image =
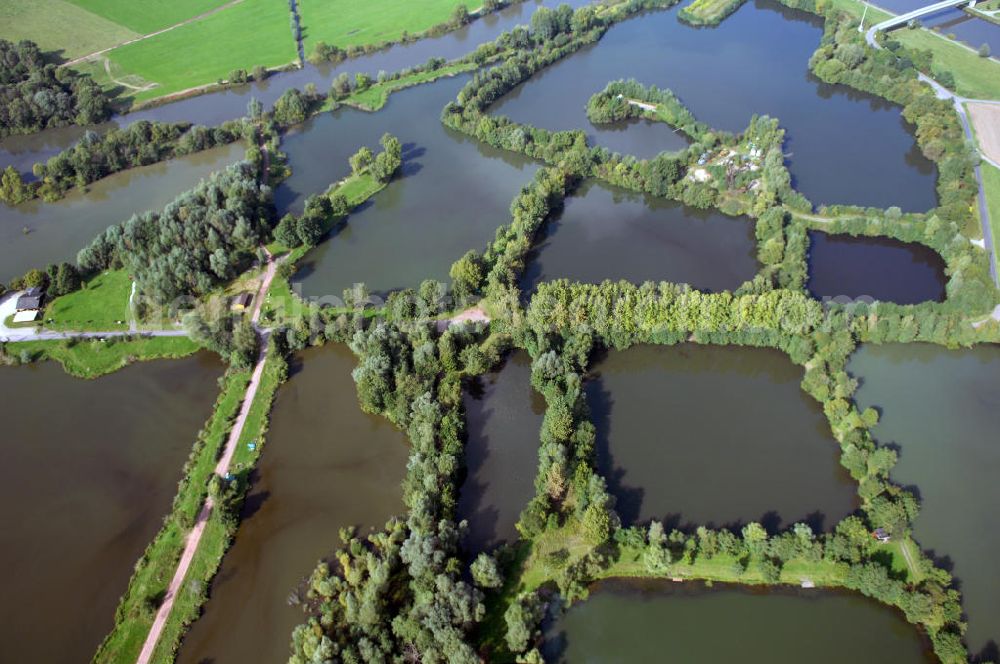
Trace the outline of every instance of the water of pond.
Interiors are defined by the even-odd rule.
[[[635,283],[667,281],[691,284],[695,288],[716,291],[738,288],[744,282],[752,279],[758,270],[753,223],[745,217],[733,218],[714,211],[698,211],[674,202],[630,192],[598,181],[587,181],[567,200],[563,209],[546,222],[528,259],[521,286],[525,293],[531,293],[540,282],[563,278],[584,282],[624,279]]]
[[[842,86],[825,85],[808,72],[808,61],[822,37],[821,19],[784,8],[770,0],[748,3],[714,29],[694,29],[679,22],[675,11],[650,13],[614,26],[599,43],[567,58],[532,78],[494,106],[493,112],[549,129],[588,128],[585,109],[588,98],[613,79],[630,78],[672,89],[700,120],[727,131],[743,131],[754,113],[776,116],[787,131],[786,151],[795,186],[816,204],[847,203],[885,207],[897,205],[907,210],[926,210],[936,205],[933,164],[920,154],[910,127],[903,121],[899,107]],[[633,127],[627,132],[591,129],[600,144],[619,151],[634,150],[638,157],[649,157],[675,147],[676,137],[666,127]],[[629,137],[636,129],[642,140]]]
[[[225,664],[229,662],[286,662],[292,628],[304,620],[301,609],[288,605],[288,597],[313,570],[317,562],[341,546],[338,529],[354,525],[363,535],[403,511],[401,484],[409,455],[405,437],[384,419],[362,413],[351,374],[357,360],[344,345],[329,345],[304,351],[293,362],[292,375],[276,396],[266,443],[244,508],[237,536],[213,582],[205,611],[182,642],[178,662]]]
[[[943,301],[946,295],[945,263],[939,254],[925,245],[901,242],[890,238],[868,237],[854,237],[847,235],[834,235],[810,230],[809,271],[808,288],[813,297],[843,300],[863,299],[887,301],[903,304],[912,304],[928,301]]]
[[[685,664],[708,661],[753,664],[796,664],[805,660],[815,664],[868,663],[925,664],[935,661],[915,629],[897,611],[859,596],[816,591],[798,592],[789,590],[755,591],[723,585],[709,589],[699,585],[664,582],[629,582],[618,580],[597,584],[588,600],[571,608],[545,630],[545,661],[597,664],[634,664],[668,660]]]
[[[113,623],[115,610],[135,564],[167,515],[185,462],[200,430],[211,413],[223,367],[216,357],[205,353],[179,360],[140,363],[93,381],[71,378],[56,363],[0,368],[0,419],[3,423],[3,462],[0,472],[0,586],[0,634],[6,661],[88,662]]]
[[[387,107],[375,115],[347,108],[315,118],[282,142],[295,174],[275,190],[279,213],[301,209],[306,195],[322,191],[349,173],[348,159],[362,144],[377,147],[379,138],[385,131],[396,135],[404,145],[404,163],[401,174],[304,258],[293,281],[307,297],[340,297],[344,290],[362,281],[376,294],[419,285],[422,280],[432,278],[447,281],[451,264],[472,248],[482,251],[500,226],[510,223],[509,205],[521,187],[529,183],[539,165],[517,155],[495,150],[445,128],[439,120],[440,111],[468,79],[466,75],[404,90],[392,96]]]
[[[116,117],[105,126],[124,126],[141,119],[170,122],[192,122],[211,126],[246,115],[247,103],[254,97],[269,106],[289,88],[302,88],[312,82],[323,92],[327,91],[335,77],[341,73],[366,73],[373,78],[381,71],[394,72],[426,62],[431,56],[450,60],[461,57],[473,51],[478,45],[492,40],[515,26],[528,23],[534,10],[542,5],[553,7],[564,2],[576,7],[587,4],[589,0],[528,0],[475,21],[463,28],[435,38],[424,39],[344,61],[336,66],[307,64],[305,68],[279,73],[259,84],[250,84],[181,100]],[[0,169],[11,164],[29,173],[32,163],[44,160],[71,145],[82,135],[83,128],[72,127],[51,130],[28,136],[10,137],[0,142]]]
[[[995,661],[1000,637],[1000,565],[995,552],[1000,549],[1000,518],[997,514],[1000,492],[996,479],[1000,472],[1000,446],[997,442],[997,432],[1000,428],[1000,346],[988,345],[962,350],[952,350],[921,344],[862,347],[852,358],[847,370],[862,381],[856,398],[860,407],[878,407],[882,419],[873,432],[880,443],[898,445],[899,459],[891,478],[906,486],[914,486],[921,499],[921,512],[915,524],[915,536],[920,545],[952,567],[960,585],[969,626],[966,638],[973,654],[985,649]]]
[[[91,184],[86,192],[74,190],[57,203],[46,203],[36,200],[14,207],[0,206],[0,280],[4,281],[23,275],[27,270],[62,261],[75,261],[78,252],[111,225],[125,221],[134,214],[160,209],[181,193],[190,189],[209,174],[243,158],[246,149],[241,141],[163,163],[127,170]]]
[[[626,524],[664,518],[669,525],[735,524],[758,520],[770,529],[804,520],[817,529],[830,528],[856,508],[856,486],[839,463],[840,450],[819,405],[800,389],[802,370],[775,349],[684,345],[672,347],[637,346],[622,352],[611,352],[594,366],[597,377],[587,383],[586,392],[598,435],[597,446],[598,466],[617,502],[616,509]]]
[[[465,449],[467,476],[461,488],[458,507],[459,517],[470,522],[466,544],[474,552],[492,549],[502,542],[515,542],[518,537],[515,525],[522,511],[534,495],[534,479],[537,471],[539,438],[545,407],[545,399],[531,388],[531,360],[525,352],[519,351],[512,355],[498,373],[488,375],[470,386],[465,397],[468,439]]]

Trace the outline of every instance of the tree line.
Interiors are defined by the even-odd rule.
[[[156,163],[230,143],[243,136],[245,128],[240,121],[227,122],[218,127],[212,128],[186,123],[166,123],[141,120],[121,129],[111,129],[102,135],[90,130],[73,146],[52,157],[45,163],[38,162],[32,167],[37,182],[25,183],[18,172],[11,165],[5,170],[0,188],[0,201],[17,204],[38,196],[49,202],[59,200],[72,187],[81,187],[123,170]]]
[[[77,261],[83,272],[94,273],[108,269],[125,268],[135,280],[139,292],[155,302],[168,303],[181,296],[199,296],[228,281],[246,267],[260,244],[270,236],[273,214],[270,188],[260,184],[254,167],[249,162],[240,162],[208,177],[192,190],[180,195],[160,212],[146,212],[109,228],[80,252]]]
[[[110,100],[93,80],[68,68],[60,68],[48,61],[34,42],[24,40],[14,43],[0,38],[0,138],[13,134],[33,133],[48,128],[73,124],[84,125],[100,123],[110,116]]]

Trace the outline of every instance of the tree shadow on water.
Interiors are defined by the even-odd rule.
[[[634,524],[640,519],[645,490],[640,487],[630,487],[625,482],[626,470],[616,464],[611,447],[612,413],[614,401],[609,391],[604,388],[601,378],[598,374],[586,384],[585,389],[592,420],[596,428],[596,451],[598,472],[606,479],[609,493],[615,498],[615,509],[625,527]]]

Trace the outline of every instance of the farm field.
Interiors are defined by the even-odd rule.
[[[300,11],[303,27],[303,36],[307,56],[318,41],[344,48],[351,46],[399,40],[404,31],[413,34],[422,32],[438,24],[448,22],[457,4],[464,4],[471,13],[482,5],[481,0],[428,0],[418,3],[407,0],[374,0],[367,2],[358,2],[354,0],[301,0]]]
[[[179,664],[263,662],[571,662],[637,664],[660,659],[665,641],[675,661],[733,660],[745,664],[966,664],[1000,660],[1000,516],[1000,448],[990,442],[1000,422],[1000,167],[1000,122],[1000,64],[933,29],[877,26],[888,14],[865,0],[0,0],[0,384],[10,532],[0,553],[2,661]],[[897,13],[918,0],[885,1]]]
[[[144,0],[67,0],[68,2],[94,14],[140,34],[147,34],[176,24],[226,4],[229,0],[172,0],[166,1]]]
[[[248,70],[257,65],[275,67],[291,63],[296,57],[295,42],[289,26],[289,11],[287,3],[270,0],[245,0],[213,15],[157,36],[113,50],[107,55],[113,66],[123,75],[137,76],[148,83],[155,83],[157,87],[136,93],[135,101],[143,101],[226,79],[232,71],[241,68]]]
[[[15,42],[25,39],[35,41],[43,51],[53,51],[67,59],[78,57],[122,42],[140,36],[136,32],[64,0],[0,0],[0,38]]]

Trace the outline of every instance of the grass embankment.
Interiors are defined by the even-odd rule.
[[[16,358],[24,355],[32,361],[50,360],[59,362],[67,373],[79,378],[92,379],[111,373],[137,361],[177,358],[188,356],[199,350],[199,346],[186,337],[150,337],[133,339],[111,338],[103,340],[65,340],[14,342],[6,345],[6,353]]]
[[[678,17],[691,25],[700,26],[714,26],[736,11],[746,0],[694,0],[679,11]]]
[[[71,3],[64,0],[0,0],[0,38],[15,42],[26,39],[36,42],[43,51],[56,53],[61,57],[68,60],[121,43],[139,36],[137,32],[75,5],[84,3]]]
[[[174,574],[190,528],[194,523],[207,495],[207,486],[241,405],[250,376],[250,371],[230,371],[225,376],[223,388],[212,416],[193,448],[171,512],[161,529],[140,560],[116,612],[114,628],[99,648],[93,661],[99,663],[135,661],[150,630],[156,610]],[[237,528],[226,522],[220,509],[216,509],[208,521],[200,544],[153,655],[153,662],[173,662],[175,653],[188,626],[196,619],[207,596],[208,587]],[[262,451],[262,437],[266,431],[271,403],[283,376],[283,362],[269,357],[261,383],[251,408],[231,466],[232,473],[245,479]],[[251,442],[258,443],[252,451],[247,444]]]
[[[986,198],[993,238],[993,249],[996,256],[1000,257],[1000,170],[984,162],[981,166],[981,171]]]
[[[271,0],[244,0],[212,15],[151,38],[115,49],[107,54],[117,76],[130,76],[134,82],[143,81],[157,85],[150,90],[134,91],[133,101],[142,102],[195,87],[212,84],[225,79],[236,69],[251,70],[254,66],[279,67],[296,60],[296,46],[289,24],[289,8],[286,2]]]
[[[292,291],[288,275],[294,274],[294,266],[312,247],[301,246],[290,250],[279,242],[274,242],[267,247],[273,254],[281,256],[283,263],[272,283],[261,309],[261,321],[268,325],[289,323],[304,313],[305,306]],[[387,186],[387,183],[380,183],[366,171],[359,174],[350,176],[330,187],[326,193],[329,197],[339,193],[345,196],[351,209],[356,208]]]
[[[434,81],[441,78],[475,70],[479,66],[472,62],[459,62],[443,66],[436,70],[420,72],[381,83],[376,83],[361,91],[352,94],[338,102],[368,111],[377,111],[384,107],[391,93],[410,87]],[[333,105],[328,101],[328,105]]]
[[[102,273],[86,282],[80,290],[54,299],[47,306],[43,317],[45,329],[61,331],[105,331],[126,330],[131,316],[129,309],[129,299],[131,291],[131,281],[125,270],[116,270]]]
[[[954,76],[957,94],[965,97],[981,99],[1000,99],[1000,62],[991,58],[982,57],[968,47],[925,29],[915,29],[903,28],[889,32],[889,37],[910,48],[928,50],[932,53],[933,71],[948,71]]]
[[[309,55],[320,41],[342,48],[364,45],[399,41],[404,33],[417,34],[450,20],[456,5],[463,4],[471,13],[482,5],[481,0],[423,0],[417,3],[410,0],[369,0],[365,2],[354,0],[300,0],[299,9],[303,27],[303,35],[306,54]]]
[[[933,58],[933,67],[935,71],[950,71],[955,78],[957,93],[965,97],[989,99],[1000,99],[1000,62],[990,58],[982,58],[974,51],[964,45],[926,29],[899,28],[888,33],[888,37],[900,42],[909,48],[930,50]],[[826,3],[859,18],[864,14],[865,4],[857,0],[820,0],[817,5]],[[892,15],[870,6],[864,21],[866,28],[888,18]]]

